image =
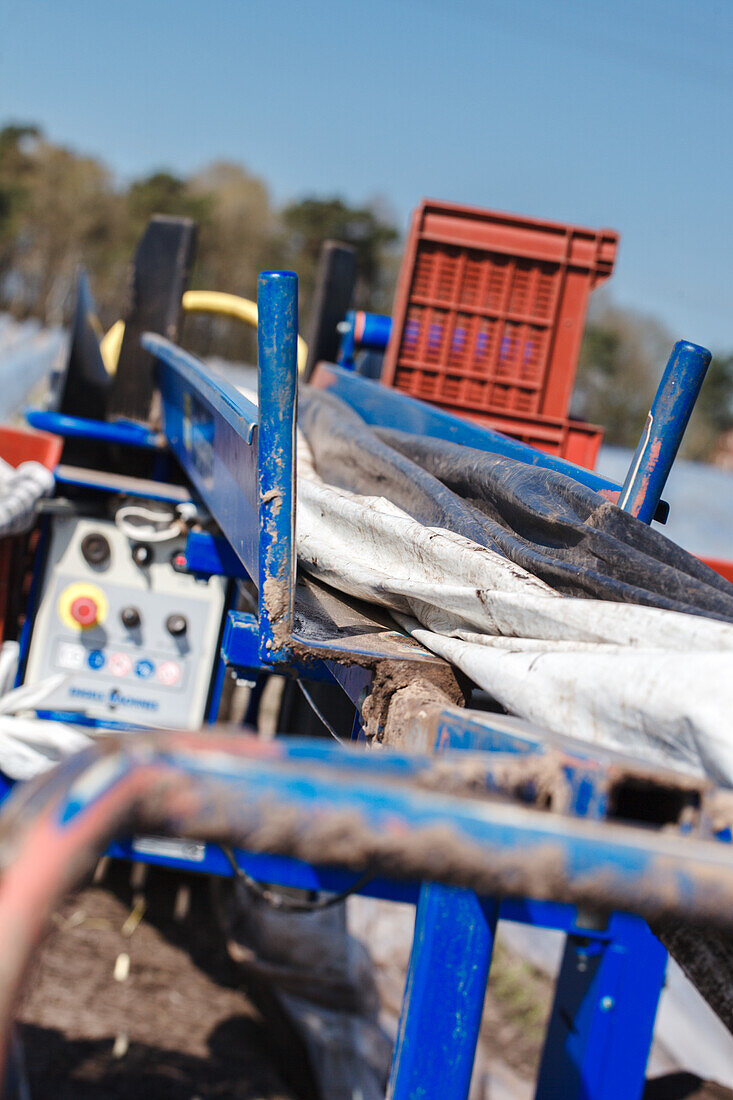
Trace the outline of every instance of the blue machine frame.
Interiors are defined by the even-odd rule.
[[[538,1099],[601,1100],[641,1097],[667,952],[636,913],[650,913],[656,891],[676,890],[680,911],[691,917],[712,916],[733,897],[733,852],[700,825],[690,833],[671,825],[665,835],[612,821],[610,791],[635,765],[604,753],[496,715],[447,708],[431,715],[406,747],[424,751],[467,750],[484,753],[486,788],[502,791],[501,766],[508,756],[553,755],[572,795],[566,817],[526,805],[509,817],[488,801],[483,814],[469,820],[457,806],[453,823],[478,841],[495,845],[531,883],[530,863],[550,834],[564,852],[566,879],[557,898],[495,900],[455,886],[374,878],[360,892],[416,904],[416,928],[388,1094],[397,1100],[418,1096],[467,1097],[498,918],[565,931],[567,940],[536,1089]],[[291,272],[268,272],[259,281],[259,408],[164,338],[147,334],[142,343],[156,358],[164,415],[164,437],[225,536],[190,535],[186,558],[192,571],[253,578],[260,592],[259,616],[228,612],[223,637],[219,681],[226,665],[252,676],[270,672],[337,683],[359,705],[379,660],[430,661],[436,659],[378,619],[349,633],[349,601],[326,606],[346,621],[328,637],[307,633],[308,600],[326,596],[295,583],[295,470],[297,277]],[[559,470],[616,499],[648,521],[657,511],[663,486],[710,356],[704,348],[677,344],[624,489],[608,480],[397,393],[340,368],[321,365],[319,379],[373,424],[402,427]],[[354,883],[354,871],[315,866],[289,858],[236,851],[238,865],[263,882],[336,892]],[[293,799],[336,798],[376,815],[385,808],[356,785],[328,783],[328,768],[336,761],[349,768],[353,751],[319,743],[299,747],[293,742],[290,758],[324,770],[322,783],[288,787]],[[113,845],[111,854],[222,875],[232,874],[229,862],[215,845],[198,845],[195,856],[155,855],[129,841]],[[382,753],[358,765],[383,776],[417,774],[421,758]],[[579,884],[597,870],[607,873],[606,892],[624,910],[603,918]],[[411,822],[423,821],[425,811],[411,801],[398,807]],[[375,347],[388,331],[388,317],[373,326]],[[691,794],[703,805],[711,790],[703,783]],[[130,444],[158,447],[158,438],[137,436]],[[304,600],[303,616],[295,617],[296,602]]]

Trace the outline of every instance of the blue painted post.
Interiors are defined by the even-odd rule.
[[[421,888],[416,915],[415,931],[399,1027],[387,1093],[388,1100],[414,1100],[439,1097],[462,1100],[468,1096],[499,910],[498,902],[479,900],[474,892],[425,883]]]
[[[703,347],[683,341],[677,341],[660,383],[618,501],[619,507],[647,523],[652,522],[665,484],[711,360],[711,353]]]
[[[258,366],[259,424],[258,448],[259,522],[259,652],[262,663],[276,664],[288,661],[288,642],[292,633],[295,568],[295,440],[297,381],[298,281],[296,273],[286,271],[262,272],[258,280]]]
[[[664,982],[667,952],[640,918],[616,913],[610,918],[607,941],[575,934],[568,935],[538,1078],[535,1100],[619,1100],[639,1100],[644,1092],[646,1068],[659,998]]]
[[[643,1094],[646,1067],[667,960],[667,951],[640,919],[618,914],[612,918],[613,937],[605,944],[598,940],[590,949],[581,936],[569,935],[567,940],[538,1081],[536,1100],[550,1100],[561,1093],[570,1100],[610,1100],[618,1095],[635,1099]],[[652,521],[712,356],[706,348],[679,340],[675,345],[659,386],[619,498],[619,507],[647,523]]]

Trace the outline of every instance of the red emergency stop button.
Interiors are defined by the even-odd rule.
[[[100,587],[86,582],[69,585],[61,594],[58,603],[58,615],[71,631],[88,630],[100,625],[105,621],[108,611],[108,602],[104,592]]]
[[[79,625],[84,628],[88,628],[96,624],[98,620],[99,609],[97,603],[93,598],[86,596],[80,596],[73,600],[69,609],[72,619]]]

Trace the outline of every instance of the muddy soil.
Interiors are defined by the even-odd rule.
[[[206,879],[149,868],[132,869],[126,864],[112,864],[103,882],[91,885],[63,904],[55,916],[54,927],[37,955],[18,1014],[31,1100],[141,1100],[209,1100],[312,1100],[314,1094],[307,1058],[297,1037],[263,990],[245,990],[235,964],[227,956],[217,931]]]

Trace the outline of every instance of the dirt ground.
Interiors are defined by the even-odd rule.
[[[262,988],[245,987],[241,972],[224,951],[206,877],[110,862],[98,880],[64,903],[56,914],[53,927],[37,956],[18,1013],[29,1100],[316,1100],[316,1091],[304,1045],[274,999]],[[553,988],[548,979],[498,944],[481,1032],[489,1064],[500,1062],[519,1075],[517,1096],[531,1096]],[[733,1093],[684,1072],[648,1082],[644,1100],[727,1100]],[[398,1012],[401,983],[396,989],[394,1011]],[[495,1089],[487,1084],[484,1096],[493,1097]]]
[[[206,879],[147,868],[134,871],[126,864],[112,865],[103,884],[91,885],[63,905],[33,968],[18,1015],[31,1100],[115,1100],[155,1097],[159,1100],[188,1100],[226,1097],[235,1100],[311,1100],[314,1094],[305,1052],[286,1020],[277,1017],[277,1008],[257,991],[246,992],[215,928]]]

